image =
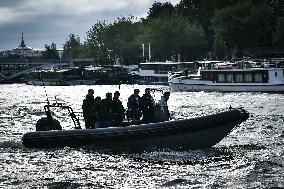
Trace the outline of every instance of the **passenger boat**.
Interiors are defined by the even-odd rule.
[[[181,73],[169,73],[169,85],[172,91],[194,91],[227,92],[284,92],[284,67],[273,67],[275,68],[267,67],[260,68],[250,67],[244,68],[232,64],[222,63],[217,66],[207,62],[202,65],[197,74],[191,75]]]
[[[173,70],[174,69],[176,70],[174,71],[181,70],[182,70],[186,68],[190,70],[194,70],[196,66],[196,62],[177,62],[167,61],[165,62],[149,62],[141,63],[139,64],[140,84],[145,84],[164,85],[168,85],[168,72]]]
[[[41,148],[71,146],[78,146],[91,145],[96,149],[119,150],[135,151],[154,150],[167,149],[182,150],[206,148],[211,147],[221,141],[225,137],[238,125],[248,119],[249,113],[243,109],[230,109],[230,110],[210,115],[181,120],[166,121],[162,122],[145,124],[134,123],[134,122],[127,124],[130,126],[92,129],[55,130],[29,132],[25,134],[22,139],[23,145],[30,148]],[[70,116],[74,118],[74,115],[71,110]],[[76,123],[76,119],[73,119],[74,123]],[[49,108],[48,106],[44,108]]]

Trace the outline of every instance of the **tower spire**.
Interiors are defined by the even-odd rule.
[[[22,31],[22,39],[21,43],[19,47],[26,47],[25,43],[24,42],[24,36],[23,38],[24,35]]]

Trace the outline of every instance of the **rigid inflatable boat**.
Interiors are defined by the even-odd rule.
[[[125,127],[116,127],[93,129],[56,130],[50,131],[41,131],[29,132],[24,135],[22,139],[24,146],[38,148],[55,147],[93,145],[91,146],[98,149],[129,150],[138,151],[151,150],[168,149],[181,150],[207,148],[211,147],[219,142],[231,132],[233,128],[248,119],[249,113],[242,109],[232,109],[219,113],[193,118],[181,120],[167,121],[163,122],[137,125],[135,124]]]

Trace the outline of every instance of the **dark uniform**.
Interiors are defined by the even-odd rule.
[[[106,98],[101,101],[101,119],[102,127],[107,127],[112,126],[112,110],[113,110],[112,105],[113,105],[112,100],[112,93],[107,93],[106,96]]]
[[[155,105],[154,100],[150,93],[150,89],[146,88],[145,90],[145,94],[141,97],[141,104],[140,104],[143,115],[143,116],[142,120],[146,123],[151,123],[155,122],[155,118],[154,103]]]
[[[140,107],[141,101],[141,97],[139,95],[139,89],[135,89],[134,92],[135,93],[131,95],[128,99],[127,105],[128,109],[127,114],[128,118],[132,120],[140,120],[140,119],[142,115]]]
[[[100,97],[96,97],[94,101],[94,114],[95,126],[96,128],[100,128],[101,126],[102,108],[101,99]]]
[[[170,92],[165,92],[164,92],[162,97],[161,95],[161,99],[159,103],[159,104],[161,107],[161,111],[163,115],[163,121],[168,121],[170,119],[170,115],[167,102],[168,102],[170,96]]]
[[[121,101],[119,99],[119,95],[120,95],[118,91],[117,90],[114,94],[113,100],[112,103],[112,114],[113,122],[114,126],[118,126],[124,119],[125,115],[125,110],[123,106]]]
[[[93,105],[94,107],[94,101],[93,90],[89,90],[87,96],[86,94],[86,98],[83,101],[82,110],[83,108],[83,116],[85,121],[85,125],[86,129],[95,128],[94,114],[93,107],[94,109]]]

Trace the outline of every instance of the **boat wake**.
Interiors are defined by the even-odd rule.
[[[194,165],[198,164],[202,165],[207,164],[214,163],[222,161],[229,161],[235,158],[234,157],[234,156],[230,151],[222,149],[214,148],[210,148],[206,149],[195,150],[183,151],[164,151],[148,152],[150,153],[145,152],[141,154],[132,154],[127,158],[131,158],[136,161],[145,162],[153,164],[161,164],[165,165],[166,164],[187,165]]]

